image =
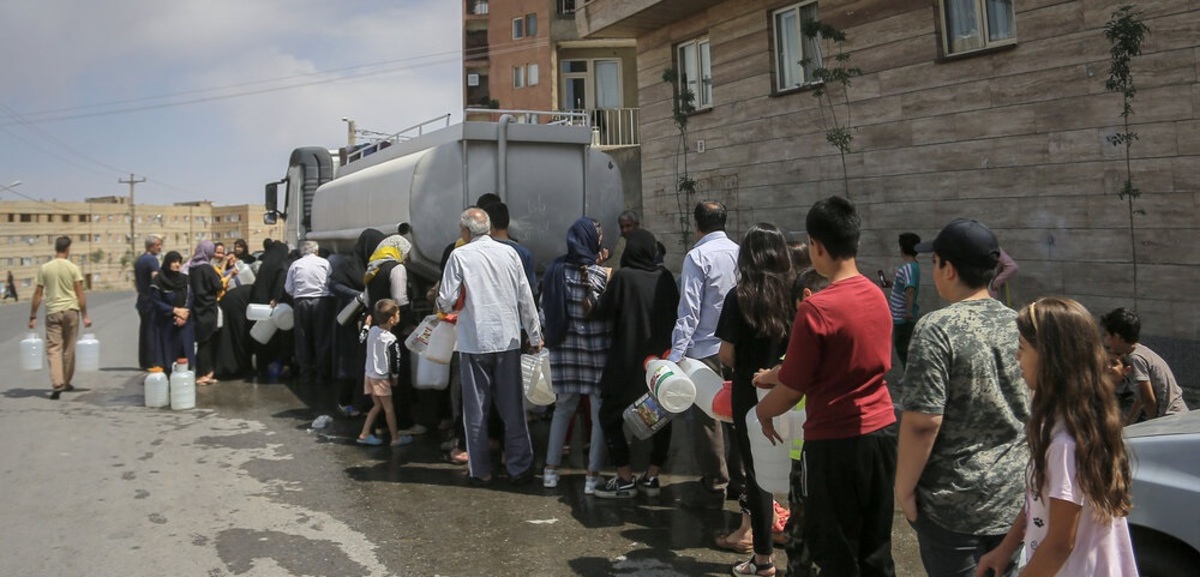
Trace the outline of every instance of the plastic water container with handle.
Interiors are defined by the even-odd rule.
[[[253,285],[256,279],[255,274],[250,266],[240,262],[237,265],[237,272],[236,277],[240,286]]]
[[[426,359],[439,364],[450,364],[456,343],[456,325],[450,322],[440,321],[430,335],[428,345],[423,355]]]
[[[170,406],[172,410],[186,410],[195,408],[195,373],[189,369],[187,358],[181,358],[174,364],[170,380]]]
[[[764,490],[776,494],[787,494],[790,486],[789,479],[791,468],[791,458],[790,453],[793,447],[793,441],[801,437],[806,414],[805,409],[792,409],[772,419],[776,431],[784,441],[773,443],[764,435],[754,407],[749,410],[746,417],[746,426],[758,485]]]
[[[649,438],[673,419],[675,415],[663,409],[651,393],[648,392],[624,410],[623,418],[632,433],[640,439],[644,440]]]
[[[702,362],[695,359],[685,357],[677,364],[693,383],[696,393],[694,404],[710,417],[715,419],[719,418],[714,410],[714,401],[723,388],[724,379]]]
[[[552,386],[548,349],[543,349],[537,354],[521,354],[523,388],[526,400],[534,406],[545,406],[554,403],[557,398]]]
[[[43,369],[45,356],[44,341],[35,333],[30,332],[20,343],[20,365],[22,370],[29,371],[37,371]]]
[[[144,380],[144,392],[145,406],[149,408],[162,408],[168,406],[170,402],[169,397],[169,380],[161,367],[151,367],[147,375]]]
[[[681,413],[691,406],[696,400],[696,388],[694,384],[677,364],[668,360],[654,359],[646,362],[646,374],[647,386],[656,399],[659,406],[671,413]]]
[[[264,304],[252,303],[247,305],[246,314],[247,321],[260,321],[268,319],[270,317],[272,308],[269,304]]]
[[[277,329],[277,328],[270,318],[258,321],[251,327],[250,334],[253,339],[259,343],[264,345],[270,342]]]
[[[448,387],[450,378],[450,365],[436,363],[420,355],[412,355],[413,388],[417,389],[434,390],[443,390]]]
[[[85,333],[76,343],[76,370],[80,372],[95,372],[100,370],[100,343],[93,333]]]
[[[270,318],[273,323],[278,329],[286,331],[294,329],[294,312],[291,306],[285,303],[279,303],[272,309]]]

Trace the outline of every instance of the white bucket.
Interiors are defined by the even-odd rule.
[[[259,343],[264,345],[268,343],[275,333],[278,327],[269,319],[257,321],[251,328],[250,333],[252,338]]]
[[[450,365],[436,363],[420,355],[413,355],[413,386],[417,389],[442,390],[448,388],[450,377]]]
[[[287,331],[294,329],[294,313],[292,307],[284,303],[278,303],[271,312],[271,320],[278,329]]]
[[[176,363],[170,378],[170,406],[172,410],[186,410],[195,408],[195,376],[188,366],[185,358],[182,363]]]
[[[456,326],[450,322],[440,321],[434,329],[429,338],[428,346],[422,355],[429,360],[441,364],[449,364],[452,358],[456,343]]]
[[[44,341],[35,333],[30,332],[20,343],[20,365],[22,370],[29,371],[36,371],[40,370],[44,367],[45,359]]]
[[[161,408],[170,405],[169,390],[169,380],[161,367],[151,367],[148,373],[144,380],[144,392],[145,406],[149,408]]]
[[[694,404],[711,418],[723,420],[714,410],[714,400],[723,388],[724,379],[702,362],[694,359],[684,357],[678,365],[693,383],[696,393]]]
[[[93,333],[85,333],[76,343],[76,370],[79,372],[95,372],[100,370],[100,343]]]
[[[252,304],[247,305],[246,314],[247,321],[261,321],[270,318],[272,309],[269,304]]]
[[[646,371],[647,386],[662,408],[672,413],[681,413],[694,404],[696,397],[696,387],[679,366],[668,360],[657,359],[647,362]]]
[[[557,398],[552,387],[551,374],[551,369],[548,350],[544,349],[537,354],[527,354],[521,355],[524,396],[532,404],[538,406],[544,406],[554,403]]]

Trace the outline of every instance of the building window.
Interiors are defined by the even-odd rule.
[[[790,6],[773,13],[776,91],[786,91],[815,82],[813,71],[821,66],[820,47],[816,38],[806,37],[803,33],[804,22],[817,21],[817,2],[811,2]]]
[[[527,86],[534,86],[538,84],[539,80],[539,65],[536,63],[532,63],[527,65]]]
[[[678,83],[677,88],[680,99],[691,96],[692,104],[697,110],[712,108],[712,80],[709,38],[704,37],[681,44],[677,46]]]
[[[516,18],[512,20],[512,38],[515,40],[525,37],[525,22],[524,18]]]
[[[525,36],[532,37],[537,37],[537,14],[532,13],[525,16]]]
[[[1002,45],[1014,43],[1016,39],[1014,0],[939,0],[939,7],[941,12],[943,35],[943,49],[946,54],[957,54]]]
[[[524,73],[525,71],[524,66],[517,66],[513,68],[513,88],[521,88],[525,85],[524,82]]]

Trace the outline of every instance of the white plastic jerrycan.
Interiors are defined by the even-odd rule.
[[[169,405],[169,382],[168,378],[161,367],[151,367],[147,375],[144,380],[144,392],[145,406],[149,408],[162,408]]]
[[[795,439],[801,436],[806,414],[803,409],[792,409],[772,419],[776,432],[783,438],[782,442],[777,441],[773,444],[762,432],[761,423],[756,415],[756,407],[750,409],[746,416],[746,427],[749,438],[757,483],[764,490],[774,494],[787,494],[790,486],[789,479],[791,468],[791,458],[790,453]]]
[[[37,371],[43,369],[45,356],[44,341],[35,333],[30,332],[20,343],[20,365],[22,370],[29,371]]]
[[[662,408],[669,412],[677,414],[683,412],[695,402],[696,396],[696,387],[683,370],[676,363],[663,359],[647,360],[646,367],[647,386]]]
[[[181,358],[174,364],[170,380],[170,406],[172,410],[186,410],[195,408],[195,373],[189,369],[187,358]]]
[[[93,333],[85,333],[76,343],[76,370],[80,372],[92,372],[99,371],[100,367],[100,343]]]
[[[702,362],[694,359],[685,357],[678,364],[692,382],[696,392],[694,404],[711,418],[721,419],[714,411],[714,400],[724,387],[724,379]]]

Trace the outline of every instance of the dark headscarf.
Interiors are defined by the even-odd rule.
[[[255,303],[264,304],[274,300],[281,300],[283,295],[286,272],[289,265],[288,248],[284,242],[274,241],[264,252],[260,259],[260,266],[257,273],[251,300]]]
[[[601,248],[596,222],[589,217],[581,217],[569,228],[566,239],[568,250],[567,254],[556,259],[547,266],[543,278],[542,302],[545,319],[545,342],[547,346],[556,346],[565,339],[569,322],[567,309],[568,291],[565,271],[568,265],[586,271],[587,267],[596,264]]]
[[[650,271],[659,269],[658,244],[653,234],[644,229],[637,229],[629,234],[626,238],[626,243],[620,264],[622,268],[627,268]]]
[[[177,262],[182,263],[182,255],[176,251],[170,251],[164,256],[161,269],[151,282],[151,286],[163,292],[170,292],[174,294],[174,306],[178,308],[185,307],[187,302],[189,279],[186,274],[171,269],[170,264]]]
[[[378,245],[385,238],[385,234],[375,229],[368,228],[361,232],[350,255],[339,261],[337,269],[333,272],[332,281],[362,291],[365,287],[363,281],[369,257]]]

